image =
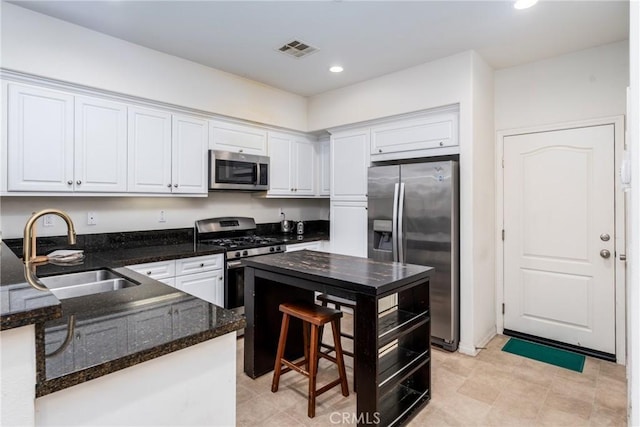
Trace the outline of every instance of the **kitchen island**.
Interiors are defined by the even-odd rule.
[[[253,379],[270,372],[274,366],[281,316],[278,309],[279,303],[299,301],[314,302],[316,292],[326,293],[356,301],[357,307],[354,321],[355,375],[357,382],[357,425],[377,424],[385,426],[404,424],[429,402],[431,396],[429,282],[434,268],[422,266],[374,261],[370,259],[305,250],[251,258],[246,261],[245,276],[245,306],[247,321],[245,337],[244,372]],[[291,323],[287,343],[287,357],[292,358],[303,356],[301,324]],[[381,313],[378,309],[379,299],[397,293],[398,306]]]

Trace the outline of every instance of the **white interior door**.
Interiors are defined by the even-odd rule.
[[[504,328],[608,353],[615,354],[615,295],[614,146],[614,125],[604,125],[510,136],[504,138],[504,304]]]

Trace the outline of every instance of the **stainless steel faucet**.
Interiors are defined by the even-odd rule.
[[[36,221],[41,217],[45,215],[52,214],[59,216],[66,222],[68,230],[68,240],[69,244],[74,245],[76,242],[76,234],[74,225],[68,214],[58,209],[45,209],[32,214],[25,225],[23,245],[23,260],[26,266],[33,264],[42,263],[47,261],[47,256],[37,256],[36,243]]]

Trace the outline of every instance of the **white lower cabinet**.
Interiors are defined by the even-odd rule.
[[[331,252],[333,253],[363,257],[367,256],[367,202],[352,202],[332,201],[330,207],[330,214],[331,218],[330,222]]]
[[[224,306],[224,270],[216,270],[208,272],[191,274],[175,277],[175,287],[178,289],[219,306]]]
[[[224,260],[224,254],[218,254],[172,260],[126,266],[139,273],[143,274],[204,300],[222,307],[224,303],[224,279],[225,275]]]

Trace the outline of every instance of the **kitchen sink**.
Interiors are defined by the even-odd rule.
[[[76,297],[115,291],[140,285],[131,281],[109,270],[98,270],[67,274],[40,278],[40,281],[59,299],[67,299]]]

